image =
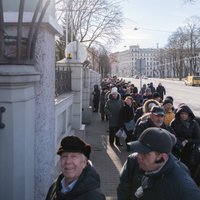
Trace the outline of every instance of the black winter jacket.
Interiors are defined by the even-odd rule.
[[[61,181],[64,177],[62,173],[52,185],[49,190],[47,195],[46,200],[105,200],[105,196],[104,195],[100,189],[100,178],[99,176],[92,165],[88,163],[88,164],[78,179],[73,189],[69,192],[64,194],[60,192],[61,188]]]
[[[134,154],[130,154],[128,158],[123,167],[120,173],[120,182],[117,189],[118,200],[200,200],[200,190],[189,175],[184,164],[177,160],[174,156],[170,155],[168,160],[165,164],[161,169],[161,170],[156,173],[149,175],[145,175],[144,171],[140,169],[136,158]],[[136,190],[142,185],[143,191],[143,195],[141,198],[137,198],[135,195]]]
[[[137,126],[136,124],[136,128],[134,132],[135,137],[138,138],[144,130],[145,130],[150,127],[155,127],[154,123],[152,122],[151,118],[149,118],[145,121],[141,121]],[[161,127],[159,127],[167,130],[173,134],[175,135],[175,133],[173,129],[174,128],[172,128],[169,126],[163,123]]]
[[[130,106],[125,103],[125,105],[121,108],[120,112],[120,116],[119,121],[120,127],[123,127],[124,123],[124,122],[128,122],[132,120],[133,118],[134,120],[134,110],[133,106]]]
[[[196,144],[200,143],[200,128],[198,122],[194,119],[195,117],[193,113],[190,108],[186,105],[182,105],[184,106],[179,107],[176,112],[175,117],[175,119],[171,122],[171,126],[174,130],[178,139],[182,142],[183,141],[187,139],[190,143],[196,143]],[[189,114],[190,118],[188,122],[189,125],[188,128],[180,118],[180,114],[181,112],[185,112]]]

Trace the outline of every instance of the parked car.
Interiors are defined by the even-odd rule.
[[[198,86],[196,85],[200,86],[200,76],[187,76],[185,80],[184,80],[186,87],[187,85],[194,86]]]
[[[139,75],[134,75],[133,78],[138,79],[139,79]]]
[[[143,74],[142,79],[148,79],[148,77],[144,75]]]

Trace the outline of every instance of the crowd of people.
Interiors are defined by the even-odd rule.
[[[156,200],[175,200],[179,199],[186,200],[200,200],[200,180],[199,173],[197,169],[200,168],[200,131],[199,118],[196,117],[190,107],[185,103],[180,104],[175,108],[173,104],[174,98],[166,95],[165,87],[160,82],[156,88],[152,82],[146,85],[144,84],[140,91],[135,85],[122,79],[117,79],[117,77],[102,80],[101,86],[95,85],[93,93],[93,112],[100,112],[100,117],[102,121],[108,121],[109,142],[110,147],[118,146],[122,146],[120,135],[119,133],[124,133],[126,137],[123,136],[126,145],[126,149],[130,154],[123,166],[119,175],[119,181],[116,188],[118,200],[135,200],[139,199]],[[63,138],[57,153],[60,157],[61,173],[49,189],[46,200],[63,200],[68,199],[72,200],[93,199],[105,200],[105,196],[101,190],[100,185],[100,177],[89,159],[91,150],[91,146],[81,139],[75,136],[68,136]]]

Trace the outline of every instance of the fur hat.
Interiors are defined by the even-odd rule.
[[[60,155],[64,152],[78,152],[83,153],[89,160],[89,158],[91,151],[91,146],[83,141],[83,140],[76,136],[66,136],[68,137],[64,137],[62,140],[59,148],[57,154]]]

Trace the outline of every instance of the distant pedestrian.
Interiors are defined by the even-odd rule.
[[[93,112],[98,112],[99,106],[100,96],[100,92],[99,87],[96,83],[96,85],[94,85],[94,89],[92,95],[93,93]]]
[[[144,94],[147,87],[146,84],[143,84],[143,85],[139,93],[140,94],[143,96],[143,94]]]
[[[143,99],[152,99],[153,96],[152,95],[151,89],[148,87],[147,89],[146,87],[145,93],[143,95]]]
[[[159,83],[156,89],[156,93],[157,91],[159,93],[162,100],[164,99],[164,95],[166,95],[166,91],[164,86],[160,83]]]
[[[156,92],[155,88],[152,82],[149,84],[149,87],[151,90],[152,95],[155,91]]]
[[[106,87],[102,88],[102,90],[100,96],[100,106],[101,120],[104,121],[105,117],[107,121],[108,120],[108,116],[106,115],[105,110],[104,110],[107,99],[106,96],[107,91],[108,93],[108,89],[109,88]]]
[[[46,197],[46,200],[105,200],[105,196],[102,192],[100,188],[100,178],[94,167],[92,165],[91,161],[89,161],[89,158],[91,150],[91,146],[78,137],[74,136],[68,136],[63,138],[61,142],[60,148],[58,149],[57,153],[60,157],[60,164],[62,173],[58,177],[57,179],[51,186]]]
[[[130,143],[130,147],[134,154],[129,155],[120,173],[120,182],[117,188],[117,192],[118,200],[186,200],[200,200],[200,190],[190,176],[186,167],[186,166],[173,156],[171,153],[173,146],[176,142],[176,138],[166,130],[161,128],[157,128],[153,127],[145,130],[138,139],[137,141]]]

